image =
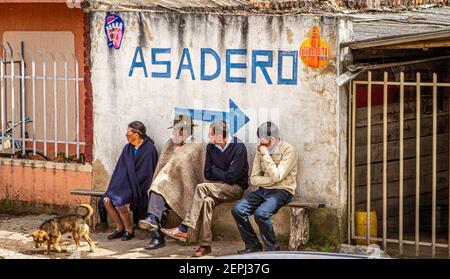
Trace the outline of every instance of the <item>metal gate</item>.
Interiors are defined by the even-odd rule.
[[[86,144],[80,138],[80,109],[79,82],[84,80],[78,76],[78,61],[73,53],[68,60],[64,54],[44,53],[31,54],[31,61],[25,61],[24,43],[20,44],[20,49],[14,51],[9,41],[4,44],[0,42],[0,52],[2,49],[2,57],[0,57],[0,81],[1,87],[0,112],[1,131],[0,154],[5,156],[18,154],[20,158],[32,159],[28,157],[21,157],[20,155],[41,153],[48,158],[57,158],[60,154],[67,159],[70,155],[69,150],[75,150],[73,156],[80,160],[80,145]],[[31,127],[26,127],[27,122],[33,122]],[[64,68],[58,72],[57,67]],[[69,75],[70,70],[74,75]],[[49,145],[54,150],[49,150]],[[30,74],[26,75],[26,69]]]
[[[349,166],[348,218],[349,242],[377,243],[384,249],[399,255],[424,256],[426,248],[430,256],[435,257],[438,249],[440,254],[450,257],[450,216],[447,211],[450,198],[449,183],[449,130],[450,82],[438,82],[439,78],[436,73],[431,73],[425,79],[423,73],[412,73],[407,80],[403,71],[399,72],[396,81],[389,80],[388,72],[369,72],[365,80],[352,82],[349,104]],[[364,222],[356,224],[356,214],[363,214]],[[378,217],[375,222],[371,217],[372,209]],[[379,229],[375,233],[370,231],[375,223]]]

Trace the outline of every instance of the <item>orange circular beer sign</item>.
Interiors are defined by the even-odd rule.
[[[329,57],[329,47],[327,43],[321,38],[320,31],[319,18],[315,17],[313,19],[313,25],[311,29],[310,36],[309,38],[305,39],[301,45],[299,52],[302,62],[306,65],[313,68],[318,68],[324,66],[328,63]]]

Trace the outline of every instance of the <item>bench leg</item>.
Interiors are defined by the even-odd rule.
[[[289,250],[294,251],[292,250],[297,250],[299,246],[307,244],[309,237],[309,211],[305,208],[301,208],[291,207],[290,218],[290,222],[291,224],[290,229]]]
[[[90,219],[90,224],[92,228],[92,231],[95,231],[96,227],[96,225],[98,218],[98,204],[100,197],[92,196],[91,199],[91,206],[93,207],[94,213],[91,220]]]

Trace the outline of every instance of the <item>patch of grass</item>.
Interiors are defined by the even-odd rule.
[[[315,244],[310,242],[300,248],[302,250],[312,251],[329,252],[338,252],[338,247],[335,245],[329,243],[321,244]]]

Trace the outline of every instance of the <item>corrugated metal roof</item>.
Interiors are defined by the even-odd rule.
[[[410,11],[394,13],[357,13],[348,15],[353,18],[353,41],[374,40],[388,36],[404,36],[410,34],[433,32],[450,29],[450,7],[443,7],[439,8],[420,9],[415,11]]]
[[[255,14],[286,14],[309,13],[335,15],[343,15],[354,14],[356,19],[365,20],[369,19],[380,20],[391,11],[390,15],[397,16],[397,20],[402,21],[405,17],[417,15],[417,13],[422,14],[422,12],[400,12],[405,10],[418,9],[432,7],[438,5],[450,5],[450,0],[427,0],[428,5],[416,6],[412,5],[409,0],[400,0],[392,2],[391,0],[281,0],[83,0],[89,4],[84,6],[86,10],[97,11],[174,11],[178,12],[219,13]],[[442,18],[449,15],[447,9],[447,14],[438,14],[432,15]],[[377,8],[371,6],[377,4],[382,6]],[[375,13],[371,15],[368,11],[374,11]],[[363,22],[360,26],[363,28]]]
[[[100,11],[164,11],[212,13],[257,14],[289,14],[310,13],[334,16],[350,16],[353,21],[353,42],[363,41],[392,36],[404,36],[410,34],[426,33],[450,29],[450,6],[437,7],[430,5],[411,7],[406,12],[398,9],[394,12],[388,8],[374,12],[361,12],[357,9],[350,9],[342,5],[338,7],[337,3],[347,3],[343,1],[325,0],[321,1],[303,0],[89,0],[89,10]],[[444,4],[450,4],[450,0],[445,0]]]
[[[342,43],[340,47],[346,47],[348,46],[353,49],[360,49],[402,44],[417,42],[439,40],[450,40],[450,27],[445,29],[439,29],[436,31],[432,31],[426,32],[405,34],[385,36],[377,37],[366,39],[348,42]]]
[[[126,0],[90,0],[90,10],[101,11],[131,11],[136,10],[165,11],[192,12],[231,13],[258,13],[263,14],[267,13],[272,14],[301,13],[310,13],[314,12],[319,13],[330,13],[342,11],[333,1],[290,0]]]

